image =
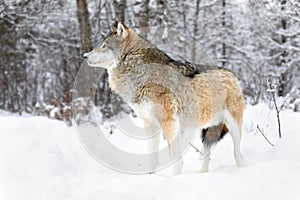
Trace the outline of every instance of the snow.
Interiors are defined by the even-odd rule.
[[[211,159],[210,172],[202,174],[198,172],[201,163],[195,150],[191,148],[184,156],[184,171],[181,175],[169,176],[167,169],[151,175],[135,175],[119,173],[103,166],[91,157],[89,153],[84,150],[74,128],[68,126],[63,122],[41,117],[21,117],[5,115],[0,117],[0,200],[19,200],[27,199],[31,200],[50,199],[76,200],[87,199],[121,200],[187,199],[191,200],[196,199],[231,199],[265,199],[300,199],[299,183],[300,179],[300,129],[298,125],[300,121],[300,113],[295,113],[289,110],[283,110],[280,115],[282,122],[282,139],[278,139],[277,124],[275,111],[269,109],[266,104],[260,104],[256,106],[247,106],[244,117],[242,151],[248,166],[241,168],[237,168],[234,163],[232,142],[230,137],[226,136],[213,150]],[[265,134],[276,146],[270,146],[256,128],[257,124],[264,129]],[[110,136],[115,143],[118,137],[117,132]],[[194,141],[195,145],[199,145],[199,141]],[[123,142],[124,138],[120,137]]]

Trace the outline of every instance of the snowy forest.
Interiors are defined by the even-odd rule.
[[[158,200],[162,199],[183,200],[215,199],[230,200],[300,200],[299,182],[300,178],[300,15],[300,0],[100,0],[0,0],[0,193],[0,200],[100,200]],[[170,146],[162,128],[146,136],[146,126],[120,97],[111,91],[108,84],[108,76],[104,69],[89,67],[82,55],[98,46],[107,35],[116,21],[121,21],[148,40],[175,60],[229,69],[237,76],[244,94],[245,104],[241,130],[242,139],[235,133],[237,126],[232,126],[223,134],[224,129],[235,118],[224,119],[218,143],[211,143],[209,151],[205,151],[203,136],[209,129],[186,131],[176,124],[176,136],[188,142],[184,148],[179,148],[184,162],[182,173],[177,175],[172,174],[173,160],[164,159],[162,152],[171,156]],[[153,168],[138,175],[139,170],[146,166],[155,166],[154,151],[149,150],[150,145],[158,147],[160,168]],[[237,166],[235,162],[236,150],[240,141],[244,165]],[[211,160],[207,173],[199,167]],[[224,115],[217,112],[210,121],[216,121]],[[90,72],[90,76],[80,76],[81,71]],[[188,100],[193,96],[184,93]],[[228,100],[237,107],[236,101]],[[78,84],[79,78],[86,82]],[[150,114],[150,108],[143,109]],[[89,79],[97,80],[90,84]],[[158,145],[152,142],[159,139]],[[163,78],[169,78],[167,72]],[[191,135],[195,138],[187,141]]]
[[[267,92],[267,78],[277,85],[276,96],[285,101],[285,106],[300,112],[300,4],[298,0],[194,0],[190,1],[180,0],[96,0],[0,0],[0,9],[1,60],[0,67],[0,109],[21,114],[26,113],[37,115],[47,115],[53,108],[70,106],[72,89],[77,72],[83,61],[82,54],[90,50],[100,42],[110,31],[111,25],[116,21],[122,21],[153,43],[172,56],[182,58],[194,63],[210,62],[217,66],[229,69],[236,74],[242,86],[245,99],[247,104],[255,105],[261,102],[270,100],[271,96]],[[95,98],[95,103],[99,108],[100,112],[107,118],[123,110],[128,112],[128,108],[119,97],[111,93],[108,86],[106,73],[98,83]],[[158,36],[147,29],[151,27],[159,27],[162,33]],[[110,105],[113,100],[120,103],[119,109],[112,110]],[[59,119],[63,118],[71,113],[60,113]]]

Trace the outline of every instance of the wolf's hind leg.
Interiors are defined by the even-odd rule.
[[[235,119],[230,115],[232,114],[227,114],[225,118],[225,123],[226,125],[229,129],[230,134],[232,138],[234,146],[234,155],[236,163],[237,166],[240,167],[244,166],[243,158],[241,152],[240,148],[241,138],[241,126],[239,126]]]
[[[237,166],[239,167],[243,167],[244,165],[244,163],[240,148],[241,138],[241,136],[240,131],[234,130],[230,130],[230,134],[232,137],[233,142],[234,146],[234,155],[236,163]]]
[[[202,165],[200,171],[201,173],[208,172],[209,168],[210,154],[210,147],[207,145],[205,143],[201,151],[203,155],[201,156],[203,156],[203,160]]]

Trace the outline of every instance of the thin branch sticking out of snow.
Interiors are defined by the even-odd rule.
[[[283,106],[283,104],[279,109],[276,101],[275,93],[277,88],[277,85],[272,83],[268,77],[267,82],[268,87],[267,90],[269,92],[271,92],[272,97],[273,101],[276,111],[277,118],[278,124],[279,139],[280,137],[281,139],[281,129],[280,116],[280,112]]]
[[[268,143],[272,146],[274,146],[274,144],[270,142],[270,141],[266,136],[264,133],[263,129],[260,128],[258,124],[257,127],[258,130]]]
[[[201,151],[190,142],[190,145],[196,150],[197,154],[198,152],[202,155],[204,155]]]

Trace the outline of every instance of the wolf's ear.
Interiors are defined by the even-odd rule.
[[[117,33],[118,22],[116,20],[115,22],[112,26],[111,28],[114,33]]]
[[[127,26],[122,23],[123,22],[118,22],[117,29],[116,31],[118,36],[124,39],[125,38],[128,36],[128,31],[129,31]]]

